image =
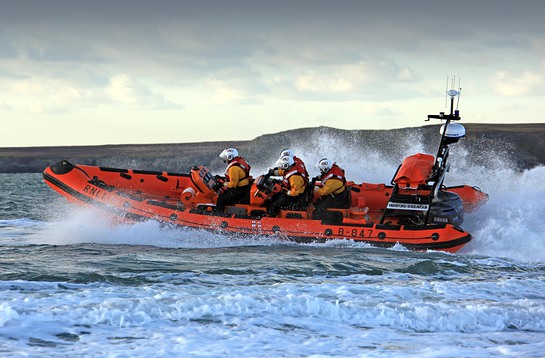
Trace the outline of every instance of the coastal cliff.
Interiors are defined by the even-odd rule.
[[[41,172],[45,167],[64,159],[74,162],[109,167],[116,167],[177,172],[186,172],[195,165],[201,165],[220,170],[223,166],[217,155],[226,147],[234,146],[254,163],[271,163],[276,159],[280,150],[287,147],[316,147],[318,143],[326,141],[348,148],[374,149],[384,155],[402,157],[411,153],[404,152],[407,143],[411,140],[421,141],[424,151],[434,154],[438,143],[438,124],[420,127],[389,130],[343,130],[326,127],[305,128],[264,135],[248,141],[167,144],[79,146],[49,147],[0,148],[0,173]],[[480,156],[489,151],[501,156],[518,170],[522,170],[545,164],[545,124],[464,124],[467,130],[467,135],[460,145],[466,148],[472,157]]]

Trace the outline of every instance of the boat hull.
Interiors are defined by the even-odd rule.
[[[300,243],[321,242],[333,240],[351,240],[379,247],[391,247],[399,244],[411,250],[437,250],[455,252],[471,240],[471,235],[460,228],[449,224],[399,225],[390,223],[380,224],[376,219],[386,205],[391,188],[382,184],[359,184],[355,186],[360,190],[355,194],[364,199],[356,199],[356,202],[364,202],[369,206],[342,210],[332,210],[327,219],[313,221],[310,211],[281,211],[279,217],[267,217],[264,208],[245,205],[238,205],[227,208],[226,213],[216,213],[209,205],[187,206],[179,199],[186,188],[194,186],[190,175],[162,172],[142,171],[70,164],[65,160],[45,169],[43,173],[44,180],[54,190],[72,202],[97,208],[117,218],[133,222],[156,220],[167,225],[193,228],[216,232],[234,236],[269,236]]]

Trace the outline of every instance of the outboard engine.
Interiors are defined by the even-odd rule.
[[[428,223],[447,223],[456,226],[461,226],[463,219],[463,203],[460,197],[456,193],[445,191],[439,191],[430,206],[428,219]]]

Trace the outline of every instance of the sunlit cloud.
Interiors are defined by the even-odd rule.
[[[218,104],[224,104],[235,103],[243,101],[246,99],[246,94],[242,91],[231,86],[225,81],[212,79],[207,81],[208,87],[210,90],[210,102]]]
[[[302,92],[321,92],[319,93],[328,92],[347,92],[354,89],[354,83],[346,78],[335,76],[331,76],[327,77],[322,74],[312,72],[298,77],[295,81],[295,87]]]
[[[515,74],[504,71],[499,71],[494,74],[491,80],[491,84],[494,91],[498,94],[504,96],[540,95],[542,95],[542,91],[545,89],[544,84],[544,79],[542,75],[538,73],[526,71],[520,74]]]
[[[107,93],[109,94],[114,101],[117,101],[130,104],[138,102],[138,101],[142,94],[149,94],[147,89],[140,85],[126,74],[121,74],[111,78],[110,83],[107,89]]]
[[[78,103],[82,102],[83,96],[79,89],[76,88],[69,83],[60,79],[55,79],[47,77],[33,77],[22,80],[17,80],[11,81],[4,91],[4,95],[10,100],[10,108],[34,114],[43,114],[53,112],[64,112],[68,111]]]
[[[167,109],[182,108],[182,106],[168,100],[163,95],[154,92],[137,80],[126,74],[120,74],[112,77],[109,84],[106,89],[106,92],[109,96],[111,100],[136,108],[141,107],[151,109]]]

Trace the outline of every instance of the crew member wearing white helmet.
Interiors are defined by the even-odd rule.
[[[304,167],[294,161],[293,157],[287,156],[283,156],[278,160],[277,165],[278,169],[274,170],[276,175],[282,175],[282,192],[275,197],[273,199],[267,210],[267,216],[276,216],[281,209],[299,210],[303,210],[307,207],[306,192],[308,184],[308,176]]]
[[[306,167],[303,161],[303,160],[296,156],[295,155],[293,150],[288,148],[281,150],[281,152],[278,161],[280,161],[282,157],[287,156],[292,157],[295,163],[297,163],[303,168],[306,178],[309,178],[308,173],[306,169]]]
[[[224,190],[219,195],[216,205],[216,211],[224,211],[226,205],[230,205],[239,203],[248,197],[251,185],[250,171],[251,167],[243,157],[239,156],[238,150],[234,148],[226,148],[219,156],[227,165],[225,172],[225,180],[223,184]]]
[[[326,215],[326,209],[331,208],[349,208],[351,203],[350,196],[350,191],[346,186],[345,171],[337,165],[326,158],[322,158],[317,165],[321,174],[319,178],[322,186],[315,186],[314,190],[319,196],[315,204],[315,209],[313,213],[313,219],[323,219]]]

